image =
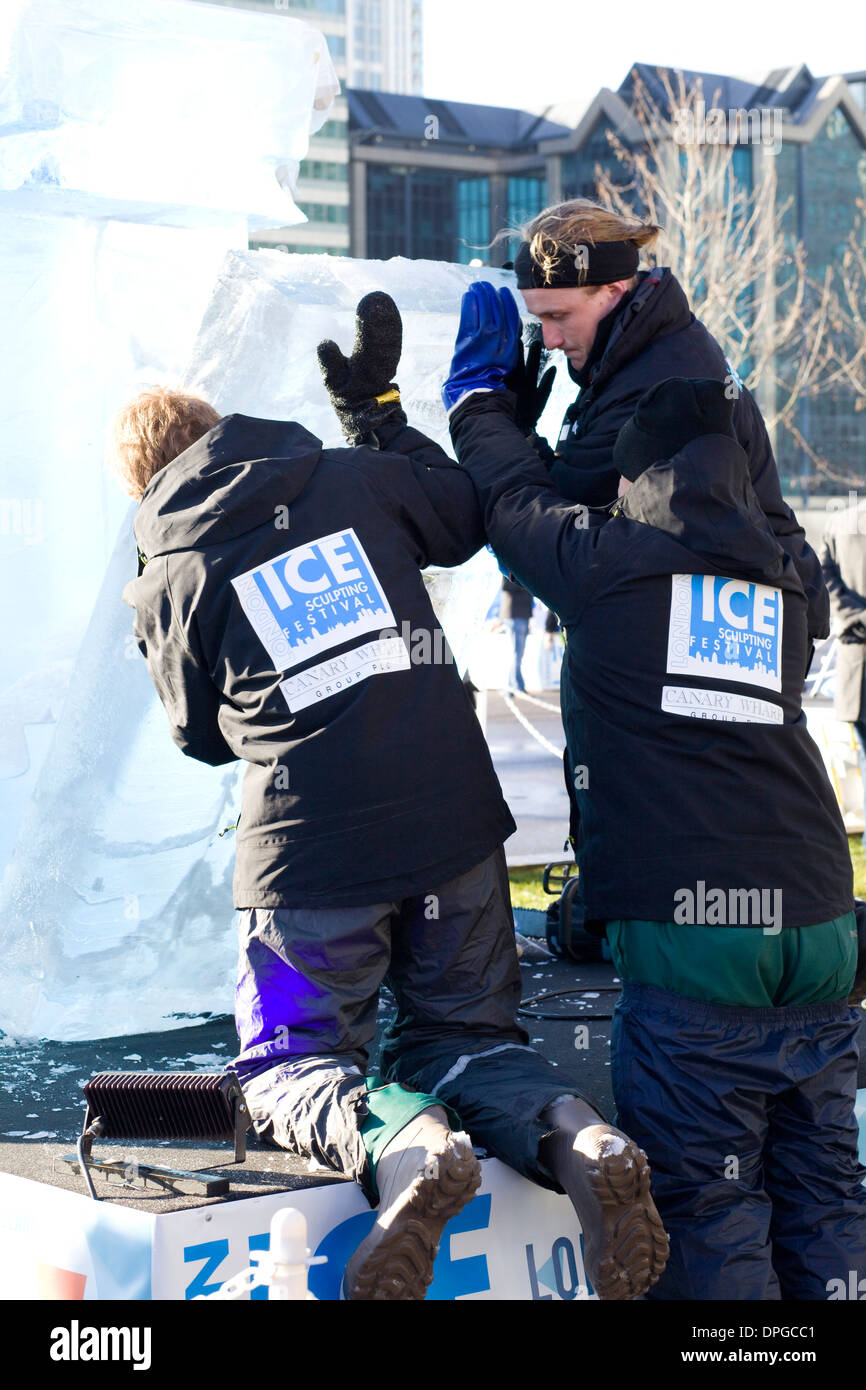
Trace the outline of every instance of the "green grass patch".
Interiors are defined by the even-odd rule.
[[[545,910],[553,898],[544,892],[542,886],[542,867],[509,870],[512,904],[517,907]],[[849,846],[854,876],[854,892],[857,897],[866,898],[866,854],[860,836],[849,837]]]
[[[857,837],[849,837],[849,848],[854,874],[854,892],[856,897],[866,898],[866,855],[861,838]]]
[[[554,900],[552,896],[545,893],[542,887],[543,866],[531,868],[509,870],[512,905],[516,907],[546,910],[547,906]]]

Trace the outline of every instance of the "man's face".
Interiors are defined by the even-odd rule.
[[[542,322],[544,346],[550,350],[561,349],[576,370],[584,366],[594,343],[598,322],[611,311],[626,292],[627,282],[620,281],[598,287],[575,287],[551,289],[528,289],[521,291],[528,311]]]

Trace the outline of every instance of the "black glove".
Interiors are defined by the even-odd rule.
[[[325,385],[348,443],[354,446],[366,441],[375,429],[386,421],[407,421],[400,405],[399,389],[392,379],[399,363],[402,349],[402,322],[398,308],[391,297],[383,292],[372,292],[361,300],[356,309],[356,336],[351,356],[347,359],[334,341],[326,340],[318,344],[317,354]]]
[[[555,366],[549,367],[539,381],[538,375],[543,351],[543,341],[536,332],[525,355],[522,340],[519,345],[519,358],[516,366],[505,378],[505,386],[517,395],[517,406],[515,422],[524,435],[531,434],[548,401],[556,372]]]

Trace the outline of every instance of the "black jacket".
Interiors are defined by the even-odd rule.
[[[656,383],[673,376],[734,379],[722,349],[692,312],[682,288],[668,269],[660,268],[641,273],[639,286],[616,317],[601,359],[590,369],[588,381],[566,414],[555,451],[536,434],[531,437],[561,495],[591,506],[605,505],[616,497],[619,475],[612,463],[613,446],[621,426],[631,417],[642,394]],[[810,636],[823,639],[829,632],[829,600],[823,581],[820,564],[794,514],[782,498],[775,459],[759,409],[747,388],[741,387],[735,403],[734,422],[739,441],[746,452],[753,488],[773,531],[796,564],[808,600]]]
[[[630,489],[619,512],[603,525],[586,528],[584,510],[561,496],[541,463],[515,457],[512,448],[514,397],[507,391],[470,396],[450,418],[455,449],[480,493],[488,537],[500,561],[560,616],[568,633],[561,681],[563,718],[580,811],[579,862],[588,918],[674,921],[680,889],[779,890],[785,927],[807,925],[839,916],[853,908],[852,872],[844,826],[819,752],[808,733],[801,698],[808,646],[805,596],[796,568],[768,526],[751,485],[744,451],[730,437],[708,436],[695,440],[669,462],[656,463]]]
[[[234,893],[236,907],[356,905],[423,893],[482,860],[515,829],[498,783],[483,735],[432,609],[420,570],[430,564],[454,566],[468,559],[484,541],[479,510],[471,482],[444,452],[414,430],[395,425],[386,440],[395,452],[327,448],[298,424],[230,415],[150,482],[136,518],[136,540],[148,563],[123,596],[136,609],[135,632],[180,749],[207,764],[248,761],[237,841]]]

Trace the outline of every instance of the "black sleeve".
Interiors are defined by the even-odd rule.
[[[166,574],[165,582],[160,591],[158,611],[142,603],[136,604],[133,629],[136,640],[168,718],[171,736],[178,748],[186,755],[213,766],[221,765],[238,760],[237,756],[225,742],[218,723],[220,694],[210,677],[202,653],[193,652],[174,615]],[[188,636],[194,642],[196,633],[191,629]]]
[[[818,557],[806,539],[805,534],[794,513],[782,497],[776,462],[762,416],[750,392],[743,387],[735,406],[734,423],[737,436],[748,457],[752,483],[760,505],[777,539],[793,560],[801,580],[807,598],[809,636],[816,639],[824,639],[830,632],[830,616],[829,597]]]
[[[590,568],[603,526],[585,529],[586,512],[561,496],[532,446],[514,424],[515,396],[506,390],[469,395],[450,416],[451,435],[460,464],[473,480],[482,507],[486,533],[498,559],[506,564],[519,582],[559,614],[566,626],[576,620],[588,597]]]
[[[412,544],[414,562],[422,569],[430,565],[454,567],[471,558],[485,542],[482,514],[472,483],[459,466],[436,444],[419,431],[401,422],[377,428],[376,437],[381,449],[362,446],[353,452],[353,462],[367,477],[392,518]]]
[[[844,584],[838,562],[835,537],[829,531],[825,536],[821,563],[823,575],[829,595],[834,629],[840,636],[851,629],[855,624],[863,622],[866,615],[866,598]]]

